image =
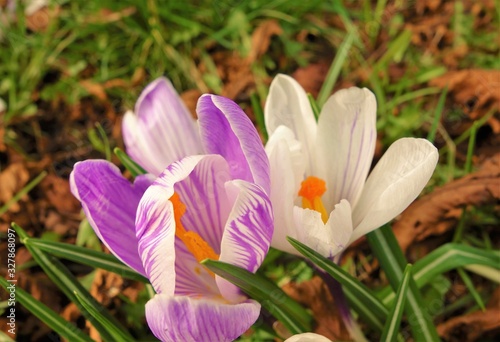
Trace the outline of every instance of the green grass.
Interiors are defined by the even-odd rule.
[[[447,108],[447,91],[431,86],[427,82],[448,72],[441,56],[432,54],[412,43],[412,35],[404,21],[404,12],[413,9],[403,2],[398,2],[390,8],[387,1],[363,1],[360,5],[353,1],[243,0],[214,1],[111,1],[53,0],[49,6],[52,11],[58,10],[44,31],[29,32],[21,4],[16,11],[17,20],[7,27],[0,25],[4,37],[0,41],[0,98],[7,103],[7,110],[0,121],[5,130],[4,142],[30,160],[42,158],[26,151],[19,138],[29,136],[34,139],[40,134],[30,120],[40,120],[53,103],[62,102],[63,111],[50,114],[60,117],[67,116],[70,107],[92,96],[82,83],[84,79],[102,86],[111,80],[121,79],[124,85],[105,89],[109,101],[120,115],[127,108],[132,108],[139,93],[148,82],[162,75],[168,76],[179,91],[197,89],[202,92],[220,93],[224,86],[215,52],[235,53],[244,58],[250,53],[253,31],[267,20],[277,20],[284,32],[273,38],[269,50],[251,66],[256,85],[242,105],[250,108],[251,98],[253,108],[257,113],[266,97],[269,82],[276,73],[288,73],[325,59],[332,65],[318,102],[322,104],[339,82],[349,82],[371,89],[376,95],[378,103],[377,127],[385,150],[394,141],[405,136],[428,137],[440,147],[441,161],[430,184],[433,188],[470,172],[474,153],[472,140],[466,162],[457,159],[457,146],[466,146],[470,136],[474,140],[477,130],[487,124],[483,118],[471,129],[458,136],[449,136],[438,120],[448,108],[448,118],[461,120],[465,115],[460,107]],[[474,17],[457,1],[450,26],[455,38],[451,47],[468,46],[469,52],[458,61],[458,68],[500,69],[496,28],[499,24],[499,12],[492,11],[492,27],[474,28]],[[442,304],[435,316],[443,317],[459,309],[464,311],[488,299],[483,291],[475,291],[468,273],[461,269],[460,276],[472,293],[456,303],[445,303],[445,295],[451,286],[449,273],[442,275],[425,289],[424,298],[438,301]],[[474,233],[470,227],[490,226],[498,223],[491,207],[469,209],[460,222],[460,233],[455,242],[487,250],[495,249],[488,232]],[[304,261],[283,256],[278,253],[273,261],[265,264],[261,273],[271,278],[280,285],[291,280],[305,281],[312,276],[313,271]],[[92,149],[108,159],[112,158],[113,140],[107,138],[102,125],[92,123],[81,136]],[[263,329],[256,328],[255,340],[270,334]],[[32,188],[27,188],[14,197],[14,202]],[[255,122],[262,127],[262,117],[259,111]],[[137,314],[130,314],[130,320],[139,321]],[[8,211],[9,201],[0,211]],[[384,34],[385,40],[378,41],[379,34]],[[387,20],[385,10],[393,14]],[[398,68],[405,71],[394,76]],[[97,119],[103,119],[103,114],[96,114]],[[297,36],[306,37],[299,43]],[[358,264],[350,269],[361,269]]]

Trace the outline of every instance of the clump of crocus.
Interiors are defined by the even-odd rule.
[[[267,254],[273,231],[273,218],[268,193],[270,188],[268,164],[264,149],[252,123],[234,102],[219,96],[205,95],[200,98],[197,109],[199,129],[199,135],[189,114],[166,79],[161,79],[148,86],[136,106],[136,117],[127,116],[127,151],[153,175],[138,176],[133,184],[123,177],[117,167],[103,160],[89,160],[76,164],[70,178],[72,191],[81,202],[87,218],[101,240],[120,260],[148,278],[157,293],[146,305],[146,319],[155,336],[164,341],[229,341],[238,337],[256,321],[260,312],[260,304],[245,297],[235,286],[204,268],[199,262],[207,258],[220,260],[255,272]],[[207,154],[189,156],[185,155],[200,152]],[[194,136],[194,140],[187,143],[182,139],[190,139]]]
[[[271,195],[275,216],[275,230],[272,246],[291,253],[297,253],[285,239],[290,236],[310,246],[326,257],[332,257],[338,254],[353,241],[393,219],[399,214],[416,198],[430,178],[438,160],[438,150],[428,141],[423,139],[405,138],[398,140],[392,144],[367,178],[373,158],[376,140],[376,97],[368,90],[354,87],[336,92],[324,105],[317,122],[305,92],[293,78],[279,74],[272,82],[265,108],[265,124],[270,137],[266,147],[271,169]]]

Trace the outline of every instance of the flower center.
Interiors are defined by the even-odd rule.
[[[302,197],[302,204],[303,208],[314,210],[319,212],[324,223],[326,223],[328,219],[328,215],[326,210],[322,202],[321,197],[326,191],[326,183],[322,179],[313,176],[309,176],[301,183],[301,187],[298,193],[298,195]]]
[[[199,262],[208,259],[219,260],[219,255],[215,253],[213,249],[198,233],[192,231],[188,231],[182,226],[181,218],[186,211],[186,207],[184,203],[182,203],[178,194],[174,193],[170,199],[173,205],[175,222],[176,226],[175,235],[178,238],[184,243],[188,250],[195,258]]]

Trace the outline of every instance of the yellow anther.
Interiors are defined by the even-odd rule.
[[[177,193],[174,193],[170,199],[174,208],[174,216],[176,227],[175,235],[185,244],[188,250],[196,259],[199,262],[205,259],[219,260],[219,255],[215,253],[213,249],[198,233],[191,231],[186,231],[181,221],[181,217],[186,211],[186,206],[181,201]],[[209,271],[212,276],[215,274]]]
[[[321,178],[310,176],[301,183],[301,187],[298,193],[299,196],[303,198],[302,201],[303,208],[314,210],[320,212],[322,220],[326,223],[328,219],[328,215],[326,210],[322,202],[321,197],[326,191],[326,183]]]

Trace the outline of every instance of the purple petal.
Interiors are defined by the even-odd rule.
[[[97,235],[113,254],[136,271],[144,275],[146,274],[139,256],[137,240],[135,234],[135,219],[137,207],[140,199],[146,189],[153,181],[146,176],[138,177],[134,185],[122,176],[118,167],[104,160],[89,160],[76,163],[70,177],[71,191],[81,202],[86,216],[90,224],[94,229]]]
[[[343,199],[348,200],[354,208],[363,187],[373,158],[376,139],[376,129],[375,125],[376,115],[376,98],[369,90],[352,87],[338,91],[327,101],[322,110],[318,122],[318,133],[317,138],[318,158],[317,162],[320,167],[319,177],[323,178],[327,183],[327,191],[323,197],[326,209],[330,210]]]
[[[269,198],[259,186],[254,184],[239,180],[235,180],[227,183],[226,187],[230,199],[234,204],[226,225],[221,245],[220,261],[227,262],[245,269],[251,272],[255,272],[261,264],[265,257],[269,249],[273,233],[273,216],[271,204]],[[239,297],[239,291],[234,291],[234,285],[230,286],[225,279],[217,277],[217,283],[222,294],[226,299],[235,300]]]
[[[186,249],[180,240],[175,238],[175,219],[173,213],[173,206],[170,199],[175,192],[186,206],[186,213],[182,216],[181,221],[186,230],[197,232],[218,254],[225,221],[229,212],[229,207],[223,185],[229,178],[229,173],[227,165],[221,156],[213,155],[187,157],[170,165],[156,180],[146,192],[141,200],[137,213],[136,228],[136,233],[139,240],[139,250],[146,272],[153,286],[158,293],[171,294],[202,295],[208,292],[215,294],[219,293],[213,277],[207,276],[206,272]]]
[[[162,77],[149,84],[141,94],[136,104],[135,114],[129,111],[125,114],[122,125],[124,141],[128,155],[141,165],[149,172],[158,176],[169,164],[186,156],[201,153],[201,147],[195,121],[168,79]]]
[[[199,120],[201,139],[207,153],[220,154],[226,159],[230,166],[231,174],[233,179],[240,179],[258,184],[268,193],[270,188],[269,173],[269,164],[260,138],[253,124],[240,107],[232,101],[224,97],[212,95],[204,95],[198,100],[197,111]]]
[[[237,304],[225,304],[209,299],[196,299],[183,296],[175,297],[164,295],[157,295],[146,304],[146,316],[149,326],[156,337],[162,341],[195,341],[199,342],[232,341],[245,332],[258,318],[260,311],[260,304],[251,300]]]

